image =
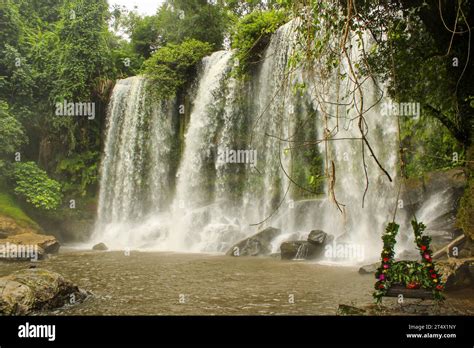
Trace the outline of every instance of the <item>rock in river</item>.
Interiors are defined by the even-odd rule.
[[[35,310],[51,309],[64,306],[66,304],[73,304],[83,301],[88,295],[86,291],[80,289],[75,285],[69,281],[64,279],[60,274],[40,268],[31,268],[18,271],[12,274],[0,278],[0,315],[25,315]]]
[[[280,230],[272,227],[268,227],[254,235],[239,242],[233,246],[227,251],[226,255],[231,256],[260,256],[267,255],[271,254],[272,250],[271,245],[272,240],[282,232]]]
[[[319,245],[325,243],[327,236],[327,235],[324,231],[320,230],[312,230],[309,234],[307,239],[310,243]]]
[[[358,273],[361,274],[368,274],[375,273],[377,269],[380,265],[380,262],[376,262],[371,264],[365,265],[359,268]]]
[[[104,251],[108,250],[108,247],[103,243],[99,243],[95,245],[92,248],[92,250],[99,251]]]

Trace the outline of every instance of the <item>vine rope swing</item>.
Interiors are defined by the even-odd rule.
[[[426,227],[424,224],[413,219],[411,223],[415,236],[415,241],[420,253],[422,259],[421,263],[416,261],[394,261],[394,247],[396,243],[396,238],[400,226],[394,222],[389,223],[382,238],[384,244],[381,256],[381,264],[377,270],[375,276],[377,280],[375,284],[375,289],[373,296],[377,303],[380,303],[383,296],[392,297],[401,297],[420,298],[425,299],[430,298],[441,302],[444,298],[441,293],[444,287],[441,281],[441,275],[436,271],[434,262],[432,258],[433,254],[430,248],[431,237],[422,234]]]
[[[397,127],[399,147],[399,153],[398,160],[401,179],[399,183],[392,222],[387,225],[385,232],[382,236],[383,246],[381,257],[381,262],[375,274],[376,281],[373,296],[377,303],[381,302],[383,297],[413,298],[432,299],[439,301],[445,300],[442,294],[444,287],[441,280],[441,275],[436,271],[435,264],[433,260],[433,253],[430,247],[431,237],[422,234],[427,227],[421,222],[418,222],[414,214],[411,223],[415,237],[415,241],[421,257],[421,262],[404,260],[398,261],[394,261],[394,247],[396,243],[396,237],[399,231],[400,226],[395,222],[397,214],[402,185],[408,177],[405,169],[404,153],[404,149],[402,144],[400,118],[397,118]],[[397,77],[391,41],[389,46],[390,50],[392,77],[395,88],[395,96],[398,100]]]

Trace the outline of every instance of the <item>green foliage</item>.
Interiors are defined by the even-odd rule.
[[[157,15],[157,26],[159,29],[159,46],[169,43],[178,44],[186,40],[193,39],[200,41],[209,43],[213,50],[221,49],[224,38],[229,22],[226,11],[223,6],[211,4],[208,0],[168,0],[160,9]]]
[[[0,45],[0,97],[8,101],[12,105],[13,99],[24,104],[31,104],[34,90],[34,84],[33,73],[31,65],[27,63],[27,59],[16,47],[5,44],[2,48]]]
[[[423,288],[430,288],[432,283],[432,278],[427,277],[426,270],[422,264],[418,262],[414,261],[398,261],[393,264],[391,271],[392,278],[391,279],[394,284],[408,284],[413,283]]]
[[[60,18],[60,8],[64,2],[64,0],[16,0],[21,13],[28,13],[30,14],[29,18],[32,26],[39,25],[50,25],[56,23]]]
[[[373,7],[369,5],[359,8],[361,15],[369,25],[375,36],[380,38],[376,49],[370,51],[367,58],[368,67],[372,72],[388,82],[389,95],[399,101],[413,101],[420,102],[424,115],[439,120],[459,143],[465,146],[470,144],[474,122],[474,113],[468,98],[474,94],[474,86],[471,82],[474,75],[472,64],[461,66],[469,60],[469,36],[460,36],[458,40],[453,40],[449,32],[445,30],[443,22],[455,22],[456,13],[461,10],[465,13],[471,13],[465,18],[466,23],[472,20],[472,8],[468,1],[452,2],[443,2],[442,8],[435,2],[423,2],[415,1],[403,5],[394,3],[383,7]],[[457,31],[464,26],[458,21]],[[443,20],[439,15],[440,11],[445,14]],[[385,31],[386,39],[382,39],[382,31]],[[454,63],[455,57],[459,62],[458,67]]]
[[[442,126],[438,120],[423,115],[421,118],[417,119],[410,117],[405,117],[401,118],[401,131],[402,145],[404,150],[405,174],[409,177],[422,177],[424,173],[431,171],[456,167],[464,164],[464,150],[462,146],[445,127]]]
[[[49,178],[46,172],[38,167],[34,162],[27,162],[25,163],[15,163],[13,175],[16,185],[14,192],[25,199],[29,203],[37,208],[47,210],[54,210],[60,205],[62,196],[61,191],[61,185],[53,179]]]
[[[309,198],[317,195],[324,194],[324,190],[326,179],[324,171],[324,164],[323,157],[318,148],[314,143],[314,139],[318,139],[317,130],[317,115],[310,104],[303,108],[302,105],[298,105],[293,112],[297,124],[293,137],[298,145],[291,149],[291,176],[296,184],[294,188],[295,192],[293,193],[295,198]],[[288,149],[284,151],[285,155],[289,154],[290,150]]]
[[[63,189],[66,192],[76,192],[83,196],[87,194],[87,188],[91,185],[97,182],[98,176],[99,153],[97,152],[88,151],[84,153],[76,154],[72,156],[61,160],[57,167],[57,173],[66,178]]]
[[[171,97],[193,77],[198,63],[201,62],[202,58],[211,53],[212,49],[211,44],[191,39],[185,41],[181,44],[177,45],[173,44],[168,44],[154,53],[144,64],[144,72],[146,76],[150,78],[152,89],[158,99]]]
[[[59,74],[54,99],[58,101],[80,99],[90,100],[92,91],[97,87],[98,82],[97,77],[107,75],[110,59],[108,49],[105,45],[104,35],[107,31],[107,22],[108,6],[106,0],[88,1],[66,0],[62,10],[62,18],[59,28],[59,37],[63,47],[58,51],[59,57]]]
[[[238,61],[237,73],[241,75],[247,72],[251,65],[257,63],[263,58],[262,54],[268,44],[271,34],[273,33],[289,19],[283,10],[270,10],[268,11],[256,11],[249,14],[242,18],[237,24],[232,37],[232,47],[238,50],[235,57]]]
[[[187,40],[193,39],[209,43],[213,50],[221,49],[225,34],[230,23],[228,12],[223,4],[214,5],[205,0],[167,0],[159,9],[156,15],[142,17],[135,12],[127,12],[115,7],[112,13],[115,25],[123,27],[130,37],[130,44],[134,52],[144,59],[148,59],[153,52],[169,44],[180,44]]]
[[[21,22],[19,12],[17,8],[14,4],[12,0],[2,0],[0,3],[0,18],[3,20],[0,20],[0,47],[4,45],[16,45],[20,38],[20,32]]]
[[[240,17],[257,10],[263,11],[271,9],[276,7],[282,0],[227,0],[223,1],[221,0],[222,3],[224,3],[226,9],[234,14],[235,16]]]
[[[469,180],[463,196],[460,202],[458,211],[457,216],[456,224],[463,230],[464,234],[468,236],[472,239],[474,239],[474,178],[472,175]]]
[[[157,48],[157,42],[156,42],[159,37],[158,28],[158,18],[155,16],[148,16],[141,18],[137,18],[135,24],[134,22],[133,30],[131,34],[131,44],[135,52],[147,59],[151,56],[152,52]]]
[[[9,155],[17,151],[19,151],[22,145],[28,142],[28,139],[22,126],[20,122],[13,117],[9,112],[8,104],[5,102],[0,100],[0,156]]]

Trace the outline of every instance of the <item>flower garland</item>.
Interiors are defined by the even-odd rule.
[[[399,225],[391,221],[388,225],[382,238],[384,244],[381,256],[381,264],[377,270],[375,274],[376,279],[378,279],[375,285],[375,291],[372,296],[376,299],[377,303],[381,301],[382,297],[386,295],[391,285],[389,270],[394,262],[394,248],[396,241],[396,236],[398,233]]]
[[[441,275],[436,271],[434,263],[432,259],[432,252],[430,248],[431,237],[422,235],[426,227],[422,222],[418,223],[415,218],[411,223],[414,231],[416,243],[422,258],[422,263],[424,271],[423,275],[424,274],[428,280],[432,280],[424,287],[427,288],[432,289],[435,300],[443,300],[444,298],[441,293],[444,287],[441,281]]]
[[[443,287],[440,274],[435,270],[435,266],[432,257],[432,252],[429,246],[431,241],[431,237],[422,235],[426,227],[423,223],[412,220],[411,224],[413,228],[415,236],[415,240],[422,259],[422,263],[405,261],[394,262],[394,247],[396,243],[396,236],[399,230],[399,225],[393,222],[389,223],[382,238],[384,244],[381,256],[381,264],[375,274],[376,280],[373,296],[378,304],[384,295],[385,297],[389,289],[393,284],[400,284],[404,285],[409,289],[416,289],[421,287],[427,289],[431,289],[436,300],[440,300],[444,299],[441,293]]]

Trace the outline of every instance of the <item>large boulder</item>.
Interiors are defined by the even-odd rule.
[[[466,288],[474,288],[474,258],[462,259],[451,258],[445,261],[438,261],[436,264],[437,268],[442,276],[442,280],[445,284],[446,291],[456,290]]]
[[[281,255],[281,259],[291,260],[294,259],[314,259],[318,257],[323,253],[325,244],[332,243],[334,237],[329,235],[321,230],[313,230],[309,233],[306,241],[298,240],[288,240],[284,242],[280,245]]]
[[[323,245],[318,245],[311,243],[307,241],[287,241],[282,243],[280,247],[282,260],[305,259],[312,259],[316,258],[321,255],[324,249]]]
[[[316,245],[320,245],[325,244],[328,239],[328,234],[321,230],[312,230],[309,234],[307,240],[308,242]]]
[[[49,254],[53,254],[59,252],[60,244],[54,236],[34,233],[21,233],[23,234],[14,235],[4,239],[0,239],[0,244],[20,245],[27,246],[36,246],[42,249],[45,253]]]
[[[272,251],[271,243],[275,237],[277,237],[281,232],[281,230],[272,227],[268,227],[254,235],[243,240],[237,243],[233,246],[227,251],[226,255],[231,256],[259,256],[270,255]]]
[[[374,263],[366,265],[360,267],[358,271],[359,274],[368,274],[375,273],[379,266],[380,266],[380,262],[375,262],[377,263]]]
[[[69,281],[65,280],[60,274],[40,268],[32,268],[19,271],[7,276],[0,278],[0,315],[25,315],[33,311],[61,307],[67,304],[74,304],[82,301],[87,297],[88,293],[80,289],[75,285]]]

